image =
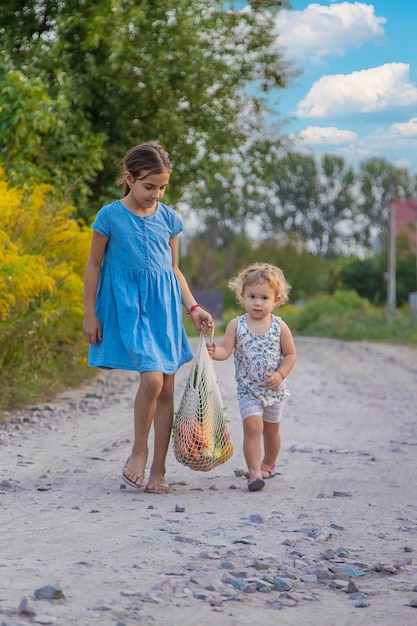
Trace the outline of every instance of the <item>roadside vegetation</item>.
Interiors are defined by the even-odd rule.
[[[193,290],[221,291],[224,298],[224,314],[216,329],[218,334],[238,310],[226,282],[245,264],[263,260],[281,266],[292,286],[291,304],[280,311],[296,335],[315,335],[350,340],[388,341],[416,346],[416,326],[408,309],[408,294],[417,290],[415,243],[407,236],[398,239],[396,265],[396,312],[387,314],[387,219],[392,198],[407,199],[417,197],[417,177],[381,158],[365,160],[355,171],[340,157],[325,154],[320,160],[296,151],[278,126],[269,124],[267,98],[272,90],[282,92],[298,71],[285,62],[275,44],[275,14],[282,6],[281,0],[251,2],[252,11],[225,11],[224,1],[168,0],[161,2],[126,2],[57,0],[41,3],[31,0],[16,8],[16,1],[2,1],[0,8],[0,267],[0,411],[51,398],[58,391],[83,384],[97,373],[86,366],[87,346],[82,339],[83,275],[91,238],[90,224],[100,207],[120,195],[114,184],[125,150],[144,141],[160,139],[172,157],[174,169],[165,200],[179,211],[187,227],[181,243],[181,266]],[[184,316],[187,332],[195,334]]]

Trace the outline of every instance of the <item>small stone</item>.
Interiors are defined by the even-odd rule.
[[[326,549],[322,554],[322,558],[325,560],[330,560],[334,559],[335,555],[334,551],[331,549]]]
[[[53,585],[47,585],[34,591],[35,599],[46,599],[53,600],[64,599],[65,597],[60,587]]]
[[[322,581],[330,579],[331,577],[330,573],[325,569],[323,569],[319,568],[321,569],[316,569],[311,573],[314,574],[317,578],[317,580]]]
[[[276,600],[268,604],[269,608],[276,610],[278,610],[282,609],[283,605],[279,600]]]
[[[349,594],[349,600],[355,601],[366,598],[365,597],[365,594],[364,594],[361,592],[357,592],[355,593]]]
[[[349,498],[353,495],[352,494],[348,492],[340,491],[333,491],[332,497],[336,497]]]
[[[359,590],[355,582],[354,581],[350,581],[347,588],[346,592],[349,594],[353,594],[359,592]]]
[[[346,580],[338,578],[337,578],[332,581],[337,589],[347,589],[349,582]]]
[[[292,588],[294,584],[292,580],[288,578],[278,577],[274,577],[274,587],[276,591],[288,591]]]
[[[413,608],[417,608],[417,601],[416,599],[412,599],[414,600],[411,600],[409,606]]]
[[[31,616],[35,615],[36,613],[30,604],[28,598],[26,597],[22,597],[18,608],[18,612],[20,615]]]
[[[294,597],[287,593],[281,593],[279,597],[279,601],[282,605],[283,606],[291,607],[296,605],[297,601]]]
[[[185,512],[185,506],[177,504],[175,506],[175,512]]]
[[[300,577],[300,581],[306,583],[313,583],[318,582],[318,579],[316,575],[312,574],[307,574]]]
[[[354,606],[357,608],[366,608],[370,606],[370,602],[366,600],[362,599],[356,602]]]
[[[404,558],[394,563],[395,568],[399,569],[399,568],[411,565],[413,561],[411,557],[404,557]]]

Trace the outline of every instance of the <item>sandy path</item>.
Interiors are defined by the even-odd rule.
[[[208,625],[269,624],[325,626],[403,626],[417,623],[417,609],[409,605],[417,599],[417,568],[414,562],[417,532],[417,350],[394,346],[298,338],[298,362],[288,382],[292,394],[282,424],[283,443],[278,476],[268,481],[264,491],[248,494],[245,480],[234,473],[244,467],[241,426],[236,404],[232,360],[215,364],[237,451],[229,462],[208,473],[193,472],[177,463],[170,449],[167,476],[173,490],[167,497],[120,488],[120,471],[129,453],[132,428],[131,408],[138,378],[132,373],[114,372],[102,373],[90,388],[63,394],[50,406],[29,412],[30,421],[0,429],[1,472],[0,477],[0,623],[9,626],[31,622],[69,626],[129,626],[135,624],[174,626]],[[288,592],[259,590],[250,592],[257,577],[274,582],[276,577],[290,579],[292,587]],[[52,601],[34,599],[34,591],[48,584],[59,586],[66,598]],[[176,407],[187,377],[188,365],[177,374]],[[26,596],[30,615],[18,614],[19,603]],[[249,583],[245,591],[230,583],[239,579]],[[359,593],[346,593],[349,580],[357,586]],[[321,571],[338,580],[316,580]]]

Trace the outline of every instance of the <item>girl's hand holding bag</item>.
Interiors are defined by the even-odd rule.
[[[231,434],[223,405],[214,367],[206,346],[204,334],[200,332],[200,339],[192,366],[180,404],[174,420],[172,437],[174,446],[174,453],[177,461],[193,470],[202,471],[208,471],[230,459],[234,451]]]

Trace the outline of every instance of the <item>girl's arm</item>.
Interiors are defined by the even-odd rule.
[[[178,263],[178,237],[176,236],[171,239],[169,243],[172,253],[172,265],[180,287],[182,302],[188,313],[189,310],[196,329],[207,334],[209,328],[213,327],[213,322],[211,314],[203,309],[197,304],[195,299],[182,272],[179,268]]]
[[[86,266],[84,278],[84,316],[83,333],[85,340],[97,346],[102,338],[102,332],[101,325],[96,315],[96,297],[99,281],[101,267],[104,254],[107,244],[109,238],[93,231],[89,257]]]
[[[237,318],[233,318],[229,323],[226,328],[223,340],[220,346],[216,346],[214,342],[207,343],[207,348],[210,355],[214,360],[221,361],[225,360],[232,354],[235,344],[236,340],[237,326]]]

